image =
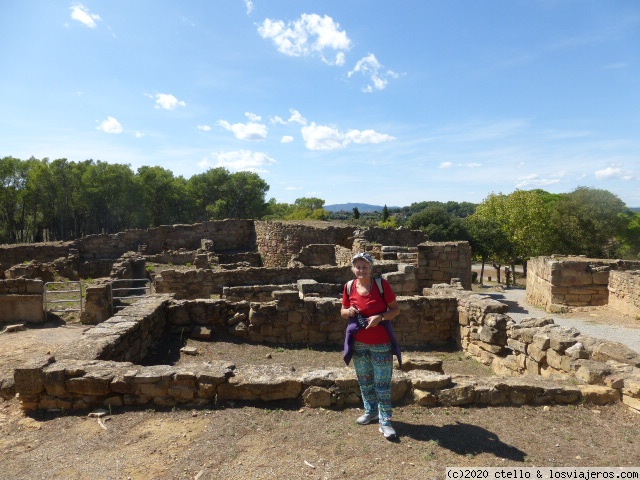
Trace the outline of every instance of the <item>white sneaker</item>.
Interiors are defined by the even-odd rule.
[[[357,423],[361,425],[366,425],[377,420],[378,420],[378,414],[374,413],[366,413],[362,415],[356,420],[356,424]]]
[[[384,436],[387,439],[391,440],[396,438],[397,436],[396,432],[392,426],[390,425],[380,425],[379,430]]]

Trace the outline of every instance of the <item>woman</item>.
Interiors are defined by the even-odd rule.
[[[401,356],[391,323],[391,319],[395,318],[400,312],[395,293],[386,279],[372,279],[373,257],[367,253],[359,253],[352,258],[352,270],[355,276],[355,280],[348,282],[344,288],[341,312],[343,318],[350,320],[346,330],[344,359],[347,364],[353,359],[365,409],[365,413],[356,420],[358,424],[365,425],[379,419],[380,431],[388,439],[396,439],[396,433],[392,426],[391,387],[393,368],[393,357],[394,353],[401,365]]]

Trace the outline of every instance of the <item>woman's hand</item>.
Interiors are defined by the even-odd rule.
[[[382,314],[377,314],[379,315],[374,315],[368,318],[369,322],[368,326],[365,328],[370,328],[376,326],[381,323],[384,319]]]
[[[356,307],[352,306],[350,307],[345,309],[344,307],[341,311],[341,313],[342,317],[348,319],[357,315],[358,311]]]

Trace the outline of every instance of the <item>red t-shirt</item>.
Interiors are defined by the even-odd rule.
[[[353,305],[357,308],[363,316],[368,317],[378,314],[383,313],[387,311],[387,304],[396,300],[396,295],[387,280],[382,278],[384,294],[383,298],[374,279],[371,280],[370,294],[366,295],[360,295],[357,290],[359,280],[355,278],[352,290],[350,296],[345,285],[342,302],[343,308],[348,308]],[[355,341],[367,344],[377,345],[390,343],[391,339],[386,328],[379,323],[377,326],[359,330],[354,337]]]

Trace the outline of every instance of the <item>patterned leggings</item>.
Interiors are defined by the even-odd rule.
[[[393,356],[391,344],[373,345],[355,342],[354,349],[354,365],[362,395],[366,413],[373,413],[378,412],[380,424],[385,425],[390,425],[392,416],[391,395],[391,383],[393,371]]]

